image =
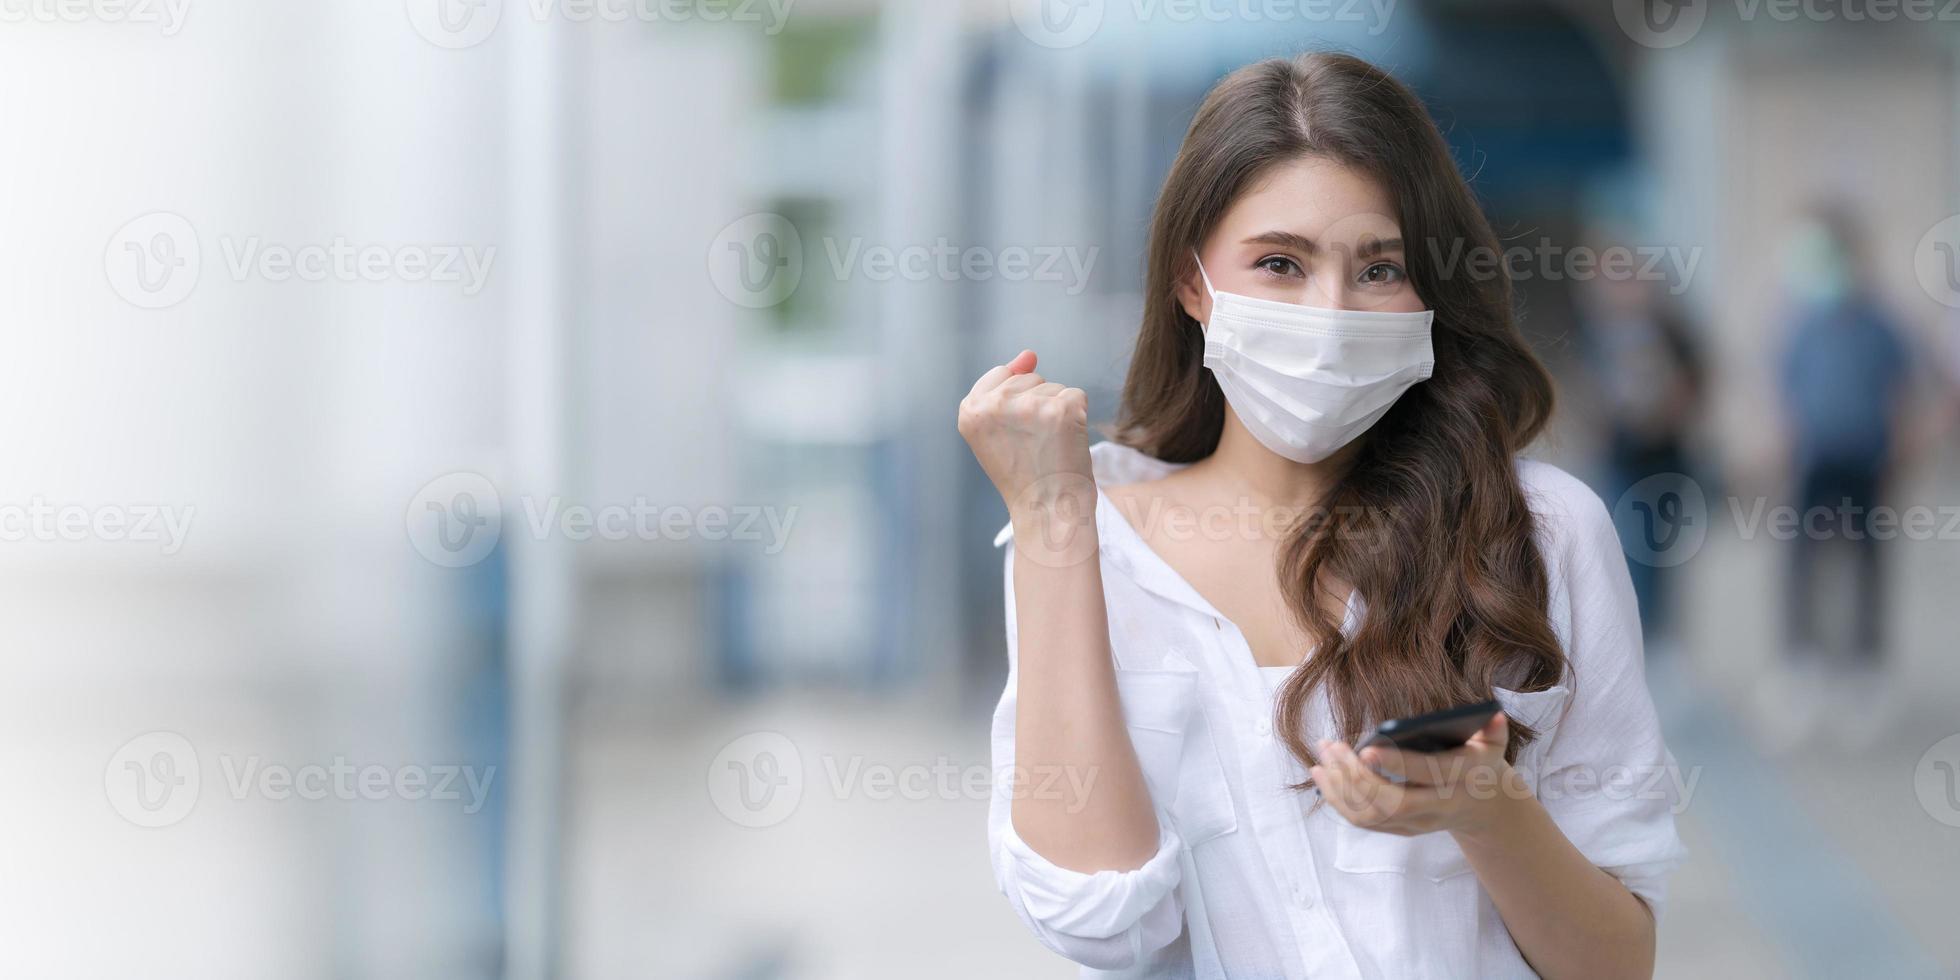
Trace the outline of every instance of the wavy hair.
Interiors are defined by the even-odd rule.
[[[1158,200],[1151,227],[1144,314],[1114,433],[1116,440],[1170,462],[1193,462],[1216,451],[1227,403],[1203,356],[1203,330],[1176,299],[1176,285],[1192,273],[1192,255],[1239,195],[1273,168],[1306,157],[1325,157],[1374,177],[1394,201],[1411,282],[1434,316],[1432,377],[1410,388],[1366,434],[1321,502],[1289,529],[1275,559],[1287,605],[1315,645],[1281,690],[1274,719],[1291,753],[1308,766],[1316,761],[1302,731],[1305,707],[1324,686],[1337,732],[1351,741],[1378,721],[1488,699],[1496,686],[1535,691],[1560,682],[1566,659],[1547,616],[1548,579],[1513,458],[1546,426],[1554,401],[1552,381],[1513,322],[1510,283],[1501,272],[1474,276],[1441,257],[1498,253],[1498,242],[1423,105],[1407,87],[1368,62],[1339,53],[1258,62],[1231,73],[1211,90],[1194,118]],[[1354,587],[1368,605],[1351,638],[1319,600],[1335,581]],[[1537,736],[1528,726],[1514,723],[1508,756]]]

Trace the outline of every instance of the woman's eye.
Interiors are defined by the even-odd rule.
[[[1401,283],[1406,277],[1405,271],[1392,263],[1384,262],[1378,262],[1368,267],[1361,275],[1360,281],[1367,284],[1380,285],[1391,285]]]
[[[1259,261],[1257,267],[1271,275],[1293,277],[1299,276],[1303,274],[1300,266],[1291,259],[1284,256],[1275,255],[1264,258]]]

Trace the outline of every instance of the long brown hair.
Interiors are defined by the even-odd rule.
[[[1310,156],[1329,158],[1379,180],[1395,204],[1411,283],[1434,315],[1434,374],[1408,390],[1360,440],[1349,465],[1316,508],[1291,528],[1278,553],[1277,569],[1288,606],[1315,646],[1282,689],[1274,716],[1292,754],[1310,766],[1316,761],[1301,729],[1306,704],[1324,684],[1337,733],[1350,740],[1381,720],[1487,699],[1495,685],[1534,691],[1560,682],[1566,661],[1547,616],[1547,571],[1534,539],[1534,524],[1514,468],[1514,456],[1544,428],[1554,404],[1552,382],[1513,322],[1509,281],[1501,272],[1471,276],[1463,264],[1440,269],[1444,255],[1499,255],[1496,238],[1423,106],[1409,89],[1373,65],[1345,54],[1311,53],[1292,59],[1270,59],[1234,71],[1210,92],[1196,114],[1157,203],[1152,225],[1143,323],[1124,388],[1116,440],[1170,462],[1193,462],[1216,450],[1225,418],[1225,398],[1203,359],[1203,329],[1177,302],[1176,286],[1192,273],[1192,255],[1242,191],[1274,167]],[[1368,607],[1351,638],[1318,599],[1335,581],[1354,587]],[[1537,733],[1514,722],[1510,757]]]

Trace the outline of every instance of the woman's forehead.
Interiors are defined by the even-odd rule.
[[[1274,234],[1289,235],[1319,243],[1355,245],[1365,241],[1401,238],[1399,224],[1393,216],[1393,203],[1382,184],[1371,175],[1324,157],[1306,157],[1277,166],[1249,186],[1228,209],[1219,229],[1228,245],[1269,243]]]

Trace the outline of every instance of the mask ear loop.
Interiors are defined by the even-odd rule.
[[[1212,303],[1212,308],[1215,313],[1217,302],[1217,292],[1213,286],[1204,268],[1198,252],[1194,247],[1192,251],[1195,264],[1196,264],[1209,297]],[[1208,330],[1208,323],[1200,323],[1201,330]]]
[[[1202,264],[1202,261],[1196,249],[1193,249],[1193,257],[1205,286],[1209,297],[1216,303],[1217,293],[1210,280]]]

